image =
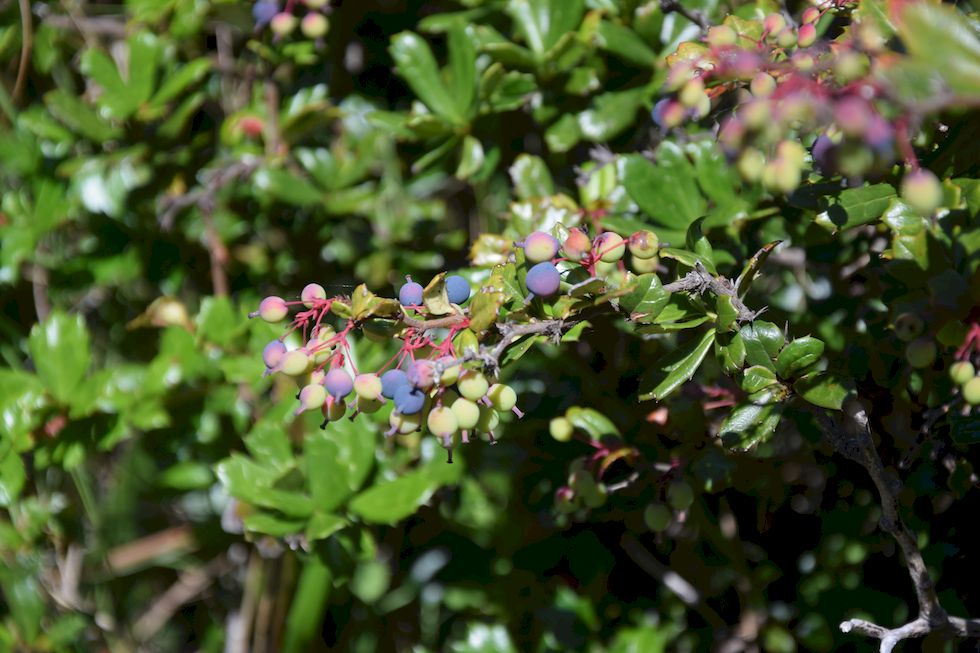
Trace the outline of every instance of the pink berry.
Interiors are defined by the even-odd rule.
[[[525,253],[525,257],[528,262],[537,263],[551,260],[556,256],[559,248],[559,242],[551,235],[541,231],[536,231],[526,237],[523,248]]]
[[[266,322],[275,323],[282,321],[288,314],[288,307],[286,303],[282,298],[275,296],[270,296],[263,299],[260,304],[259,309],[256,313],[251,314],[253,317],[257,315]]]

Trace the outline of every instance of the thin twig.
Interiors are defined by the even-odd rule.
[[[33,43],[33,24],[30,4],[29,0],[19,0],[19,6],[21,15],[22,41],[20,57],[18,68],[17,76],[13,91],[13,99],[15,103],[19,102],[25,87]]]
[[[732,306],[737,310],[737,320],[741,322],[751,322],[764,312],[766,308],[755,311],[748,308],[739,297],[734,284],[729,280],[723,277],[716,277],[710,274],[698,260],[695,265],[693,270],[677,281],[664,285],[663,289],[669,292],[693,292],[700,294],[709,291],[719,296],[730,296],[732,300]]]
[[[145,642],[154,636],[173,616],[183,606],[210,586],[216,577],[226,572],[231,566],[227,558],[221,555],[206,564],[183,571],[173,585],[165,591],[135,623],[132,631],[138,641]]]
[[[95,35],[119,38],[125,38],[127,34],[125,21],[110,16],[90,17],[56,14],[51,14],[43,18],[43,24],[55,29],[77,31],[84,36]]]
[[[675,12],[683,16],[700,27],[702,31],[706,31],[710,27],[710,23],[704,14],[700,11],[690,9],[684,6],[682,0],[660,0],[660,7],[664,14]]]
[[[47,294],[47,290],[49,282],[48,270],[40,264],[35,263],[30,266],[30,273],[32,288],[33,299],[38,322],[44,322],[52,309]]]

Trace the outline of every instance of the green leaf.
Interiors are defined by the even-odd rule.
[[[729,295],[720,295],[716,297],[716,331],[723,332],[734,330],[736,322],[738,316],[738,312],[733,303],[733,297]]]
[[[515,160],[509,170],[515,193],[520,200],[528,200],[547,197],[554,195],[554,184],[550,173],[546,164],[540,157],[521,153]]]
[[[596,143],[600,143],[610,140],[635,123],[636,112],[644,105],[651,93],[647,86],[623,91],[605,93],[594,98],[592,107],[578,114],[577,119],[579,135],[585,140]]]
[[[284,473],[257,463],[253,460],[239,453],[234,453],[229,457],[219,462],[215,467],[216,475],[231,495],[243,501],[259,506],[277,510],[290,517],[307,519],[314,511],[314,505],[308,496],[296,492],[278,489],[274,486]]]
[[[209,465],[195,461],[184,461],[171,466],[159,474],[157,481],[158,486],[184,491],[209,488],[214,482],[215,478]]]
[[[746,324],[741,329],[739,333],[745,352],[745,360],[750,365],[760,365],[769,369],[775,371],[775,366],[771,356],[756,333],[753,324]]]
[[[744,370],[742,379],[740,385],[743,391],[750,394],[756,393],[778,382],[775,373],[771,370],[762,366],[752,366]]]
[[[572,114],[564,114],[561,118],[551,125],[545,132],[545,139],[550,151],[557,153],[568,152],[582,137],[578,120]]]
[[[779,354],[776,360],[776,371],[781,378],[790,378],[803,370],[820,359],[824,351],[825,345],[823,341],[809,336],[795,339],[786,345]]]
[[[260,533],[270,535],[274,537],[281,537],[302,531],[306,521],[301,519],[295,519],[285,518],[262,512],[256,512],[248,515],[244,517],[243,522],[247,531]]]
[[[896,197],[895,189],[890,184],[877,184],[863,187],[843,190],[831,205],[820,202],[827,207],[815,216],[815,223],[833,233],[879,220],[892,199]]]
[[[653,68],[658,62],[658,56],[643,40],[636,32],[622,25],[607,20],[599,21],[597,33],[597,45],[602,48],[620,57],[626,61],[635,65]]]
[[[744,341],[741,333],[729,334],[731,333],[719,333],[716,339],[715,346],[715,353],[723,372],[729,375],[733,375],[740,371],[745,361],[746,353]]]
[[[484,165],[485,157],[483,146],[481,142],[473,136],[467,135],[462,142],[460,162],[456,170],[455,175],[458,179],[465,180],[478,174]]]
[[[476,50],[472,32],[473,28],[461,23],[449,30],[448,35],[449,67],[449,91],[454,99],[459,115],[469,118],[475,113],[474,101],[476,96]]]
[[[462,473],[462,463],[447,464],[441,461],[431,463],[426,467],[408,473],[392,481],[379,483],[358,495],[351,502],[349,508],[351,513],[370,523],[387,524],[394,524],[414,513],[418,508],[429,500],[434,492],[444,485],[456,482]]]
[[[609,435],[620,436],[620,431],[610,419],[598,411],[591,408],[575,406],[568,408],[565,416],[572,424],[576,428],[583,430],[594,440],[601,440],[602,436]]]
[[[540,61],[546,52],[552,49],[558,42],[561,37],[577,28],[581,20],[584,9],[584,0],[509,0],[507,8],[513,19],[515,26],[522,34],[527,44],[535,53]]]
[[[202,300],[201,307],[196,320],[198,328],[197,333],[198,337],[221,346],[231,345],[241,326],[241,321],[229,298],[225,296],[217,297],[207,297]]]
[[[374,463],[375,435],[375,426],[359,421],[339,420],[328,425],[327,429],[309,434],[304,440],[304,458],[305,472],[313,500],[319,511],[331,512],[340,506],[359,489],[366,479]]]
[[[903,44],[913,57],[927,63],[946,80],[952,91],[965,97],[980,97],[980,43],[975,25],[955,7],[929,3],[909,3],[899,6],[900,18],[897,22],[898,32]]]
[[[97,115],[92,109],[79,98],[60,89],[48,92],[44,97],[45,103],[51,114],[75,132],[92,141],[99,143],[118,138],[121,134],[120,129]]]
[[[315,512],[309,519],[305,533],[308,541],[324,540],[343,528],[348,525],[348,521],[338,515]]]
[[[83,380],[91,361],[89,333],[81,316],[77,315],[72,316],[55,309],[45,321],[33,327],[29,338],[29,349],[38,377],[54,398],[64,404],[71,404],[75,391]]]
[[[715,206],[704,224],[708,227],[727,226],[736,220],[746,217],[750,200],[747,196],[749,189],[743,182],[734,166],[729,163],[717,142],[712,139],[695,141],[684,146],[684,151],[692,158],[698,185],[703,193]]]
[[[444,272],[435,276],[423,290],[423,302],[426,308],[432,315],[439,316],[447,315],[456,311],[449,301],[445,281],[446,273]]]
[[[702,231],[702,226],[704,222],[704,218],[698,218],[689,225],[686,233],[685,240],[687,249],[695,253],[699,258],[706,269],[713,274],[717,274],[717,270],[714,263],[713,249],[709,241],[704,235]]]
[[[456,124],[463,124],[465,121],[449,89],[443,84],[437,64],[429,47],[423,38],[411,32],[401,32],[392,38],[390,49],[396,68],[415,94],[434,112]]]
[[[283,653],[299,653],[309,650],[314,637],[319,634],[321,623],[326,613],[325,607],[333,584],[333,573],[329,565],[318,556],[310,556],[305,559],[294,594],[291,601],[283,638]]]
[[[211,61],[206,58],[197,58],[177,68],[165,77],[157,91],[150,100],[150,104],[158,108],[162,108],[189,87],[202,79],[211,70]]]
[[[753,321],[753,327],[755,335],[761,343],[767,354],[771,358],[775,359],[783,347],[785,340],[785,336],[782,330],[777,326],[771,322],[760,320]]]
[[[9,508],[17,502],[26,480],[26,469],[20,454],[14,450],[10,442],[5,440],[0,443],[0,507]]]
[[[742,403],[735,407],[722,423],[719,434],[723,444],[730,449],[737,451],[746,451],[768,440],[774,432],[779,423],[782,409],[782,402],[777,399],[777,393],[764,390],[761,397],[757,397],[755,401]]]
[[[253,181],[258,189],[266,192],[277,199],[298,206],[314,206],[324,203],[324,194],[307,180],[284,169],[266,167],[257,171],[253,177]]]
[[[796,380],[793,385],[794,391],[809,403],[825,408],[835,410],[840,410],[848,396],[854,392],[854,384],[852,380],[832,373],[822,373],[818,372],[805,375]]]
[[[619,300],[620,307],[632,315],[643,315],[645,320],[651,320],[657,317],[666,306],[670,298],[670,294],[663,287],[658,276],[652,272],[637,277],[633,289]]]
[[[783,241],[777,240],[765,245],[756,252],[746,263],[735,282],[736,292],[739,297],[743,298],[758,275],[762,265],[774,248]]]
[[[706,212],[706,203],[697,185],[695,170],[679,146],[666,140],[656,150],[656,164],[641,155],[630,155],[623,158],[621,177],[626,191],[644,213],[651,217],[655,224],[671,229],[686,230],[689,224]]]
[[[660,380],[652,390],[639,396],[641,400],[653,399],[661,400],[669,395],[684,383],[692,378],[714,342],[715,336],[715,330],[707,330],[700,339],[692,339],[680,346],[658,361],[654,366]]]

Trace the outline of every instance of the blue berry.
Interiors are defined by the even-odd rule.
[[[549,262],[542,262],[533,266],[527,273],[525,280],[526,285],[529,291],[535,295],[542,297],[546,297],[552,295],[557,292],[560,284],[560,275],[558,270],[555,265]]]
[[[471,291],[469,283],[462,277],[458,275],[452,275],[445,278],[445,282],[448,298],[451,303],[462,305],[470,297]]]
[[[398,388],[394,396],[395,409],[400,413],[408,415],[419,413],[423,408],[426,396],[424,392],[407,384]]]
[[[418,283],[411,280],[411,277],[407,277],[408,282],[401,287],[399,291],[399,301],[402,306],[418,306],[423,304],[423,287]]]
[[[329,394],[336,399],[340,399],[350,394],[353,389],[353,380],[348,372],[343,369],[338,367],[330,370],[326,375],[324,379],[323,384]]]
[[[400,387],[408,385],[408,381],[406,373],[399,369],[391,369],[381,375],[382,390],[381,393],[385,398],[392,399],[397,391]]]
[[[255,21],[258,26],[263,26],[271,21],[273,17],[279,12],[278,3],[266,0],[260,0],[253,5],[252,14]]]

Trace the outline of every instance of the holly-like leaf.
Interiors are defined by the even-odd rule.
[[[31,331],[28,345],[38,377],[52,396],[64,404],[70,404],[74,393],[84,378],[91,361],[89,332],[81,316],[67,314],[56,310],[51,313],[43,323],[36,324]]]
[[[789,378],[796,375],[807,367],[819,360],[823,353],[825,346],[824,342],[810,336],[806,336],[794,340],[787,344],[778,355],[775,365],[777,374],[782,378]]]
[[[631,291],[619,299],[620,307],[632,315],[642,316],[642,319],[648,321],[656,318],[663,311],[670,299],[670,294],[663,287],[658,276],[653,273],[639,275],[634,283]]]
[[[852,380],[830,373],[821,373],[817,372],[805,375],[796,380],[793,385],[794,391],[809,403],[825,408],[835,410],[840,410],[848,396],[854,392],[854,385]]]
[[[707,330],[700,339],[692,339],[680,346],[658,361],[654,366],[659,381],[652,390],[641,395],[639,399],[644,400],[652,399],[661,400],[668,396],[685,382],[691,379],[715,341],[715,330]]]

